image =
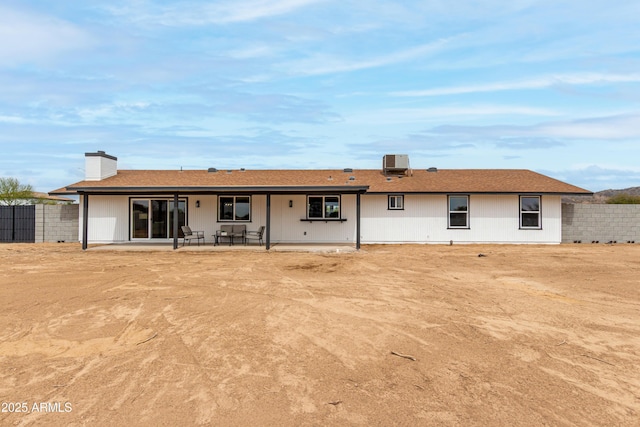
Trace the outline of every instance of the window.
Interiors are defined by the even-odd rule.
[[[308,196],[308,219],[340,219],[340,196]]]
[[[250,196],[220,196],[219,200],[218,221],[226,222],[229,221],[241,221],[246,222],[250,221],[251,205],[251,200]]]
[[[469,196],[449,196],[449,228],[469,228],[469,220],[468,216],[469,210]]]
[[[540,205],[541,207],[540,196],[520,196],[520,224],[521,228],[537,229],[541,229],[540,212],[541,214]]]
[[[388,198],[388,209],[391,210],[403,210],[404,208],[404,196],[402,195],[389,195]]]

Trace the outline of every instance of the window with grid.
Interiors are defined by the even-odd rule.
[[[541,229],[541,196],[520,196],[520,227],[523,229]]]
[[[465,195],[452,195],[448,197],[449,205],[449,228],[469,228],[469,196]]]
[[[402,195],[389,195],[388,198],[388,209],[391,210],[403,210],[404,208],[404,196]]]

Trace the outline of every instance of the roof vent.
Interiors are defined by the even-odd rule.
[[[355,180],[355,176],[350,176],[349,179],[350,181],[354,181]]]
[[[209,168],[208,171],[210,173],[215,173],[219,171],[215,168]]]
[[[383,170],[385,173],[389,173],[393,172],[397,173],[399,172],[405,174],[409,168],[409,160],[408,155],[404,154],[388,154],[383,157]]]
[[[345,173],[352,173],[353,171],[353,169],[351,168],[344,168],[343,171]]]
[[[226,171],[227,174],[231,174],[232,172],[232,170],[230,169]]]
[[[427,169],[427,172],[438,172],[438,169],[435,167],[431,167]]]
[[[388,182],[392,181],[392,178],[391,177],[387,177],[386,180]]]
[[[245,172],[246,169],[244,168],[240,168],[240,172]]]

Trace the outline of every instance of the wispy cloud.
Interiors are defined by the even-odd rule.
[[[535,142],[565,139],[570,140],[623,140],[640,138],[640,114],[627,114],[604,117],[599,117],[564,121],[548,122],[531,125],[499,125],[477,126],[462,126],[450,125],[438,126],[425,131],[431,134],[455,136],[457,138],[465,138],[479,140],[507,141],[511,147],[524,147],[528,145],[517,142],[515,138],[519,138],[525,142],[532,142],[531,138],[535,138]],[[534,149],[537,144],[529,144]]]
[[[310,76],[349,72],[381,67],[409,61],[439,52],[444,49],[451,39],[447,38],[424,44],[368,58],[340,57],[324,54],[320,54],[296,61],[292,61],[282,64],[279,68],[290,74]]]
[[[391,124],[441,122],[448,119],[458,121],[462,118],[468,118],[494,116],[556,116],[560,114],[556,109],[540,108],[523,105],[503,105],[479,104],[477,105],[455,106],[448,106],[421,108],[394,108],[370,109],[344,116],[347,123],[359,124],[374,123],[378,125],[383,124]]]
[[[420,90],[398,91],[390,93],[391,96],[402,97],[425,97],[464,94],[472,93],[523,90],[546,88],[563,85],[585,85],[615,83],[635,83],[640,82],[640,73],[622,74],[578,73],[576,74],[561,74],[544,76],[536,78],[522,80],[497,82],[474,85],[468,85],[444,87],[430,89]]]
[[[149,5],[145,3],[127,3],[123,6],[111,6],[106,9],[114,15],[146,25],[160,25],[169,27],[192,26],[198,26],[212,24],[224,24],[249,22],[290,13],[302,8],[327,1],[327,0],[238,0],[230,2],[219,2],[213,3],[205,2],[185,1],[165,6],[157,4]]]
[[[61,54],[87,48],[93,44],[92,36],[80,27],[66,21],[41,14],[14,9],[4,6],[0,6],[0,65],[17,65],[27,62],[35,62],[40,63],[56,57]]]

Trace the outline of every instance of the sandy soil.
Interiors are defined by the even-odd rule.
[[[520,425],[633,426],[640,425],[640,245],[480,246],[366,246],[359,253],[339,254],[240,252],[141,252],[81,251],[78,244],[0,245],[0,392],[2,425],[412,425],[507,426]]]

